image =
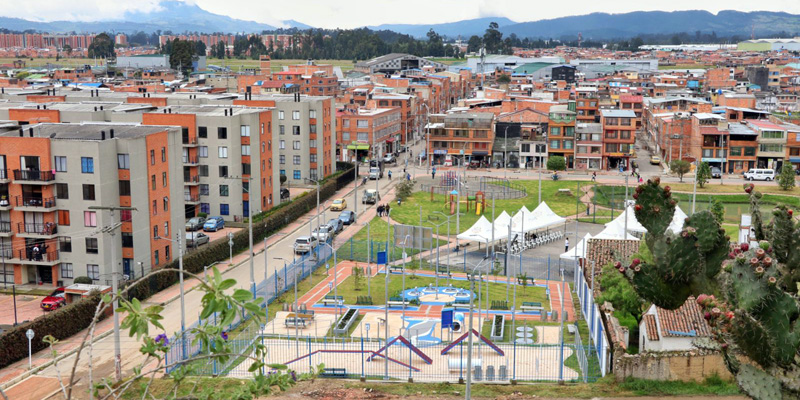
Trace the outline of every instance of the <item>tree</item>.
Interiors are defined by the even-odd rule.
[[[191,41],[176,39],[171,43],[170,54],[169,52],[170,65],[172,69],[180,69],[185,72],[191,69],[194,55],[196,49],[195,44]]]
[[[497,81],[500,84],[509,84],[511,81],[511,79],[509,75],[504,73],[498,76]]]
[[[65,44],[62,49],[68,56],[71,55],[72,51],[73,51],[72,47],[68,44]]]
[[[716,197],[711,197],[711,203],[709,209],[719,223],[722,223],[724,220],[725,209],[723,203]]]
[[[547,161],[547,169],[554,171],[562,171],[566,170],[566,162],[564,156],[551,156]]]
[[[674,173],[678,175],[680,179],[680,182],[683,182],[683,176],[690,171],[691,167],[690,163],[684,160],[673,160],[670,164],[670,170]]]
[[[195,55],[202,56],[206,56],[206,50],[207,52],[206,44],[199,40],[194,42],[195,46]]]
[[[777,179],[779,186],[784,190],[789,190],[795,187],[795,173],[789,160],[784,160],[780,173]]]
[[[630,41],[629,48],[630,51],[638,51],[640,47],[644,45],[644,40],[640,37],[635,37]]]
[[[711,176],[711,170],[709,164],[706,162],[701,162],[697,170],[696,175],[697,184],[702,188],[707,183]]]
[[[644,313],[650,305],[641,298],[640,298],[633,286],[623,275],[619,273],[611,262],[602,269],[599,279],[601,294],[596,301],[601,304],[608,301],[613,307],[615,311],[623,315],[630,315],[636,322],[636,328],[640,325]],[[631,332],[631,337],[638,338],[638,334]]]
[[[488,29],[486,29],[483,39],[483,43],[486,48],[487,52],[491,54],[496,54],[500,52],[503,48],[502,33],[498,30],[499,26],[496,22],[491,22]]]
[[[474,35],[469,38],[468,42],[467,51],[469,53],[474,53],[479,51],[482,45],[482,40],[479,36],[475,35]]]
[[[95,36],[88,48],[88,58],[111,58],[115,57],[114,42],[108,34],[104,33],[101,33]]]

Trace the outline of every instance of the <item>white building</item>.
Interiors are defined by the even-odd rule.
[[[711,336],[711,329],[704,317],[704,312],[696,302],[694,297],[689,297],[684,305],[675,310],[666,310],[652,305],[645,314],[640,324],[639,343],[640,351],[682,351],[694,349],[693,341],[698,338]]]

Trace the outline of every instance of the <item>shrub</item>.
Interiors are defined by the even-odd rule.
[[[547,159],[547,169],[554,171],[562,171],[566,170],[566,162],[564,156],[553,156]]]
[[[73,282],[76,284],[93,284],[93,280],[87,276],[79,276],[75,278],[74,278]]]
[[[45,336],[50,335],[59,340],[66,339],[88,327],[92,322],[98,304],[101,300],[99,294],[94,294],[61,308],[50,312],[29,322],[19,325],[0,335],[0,369],[28,356],[28,340],[25,334],[28,329],[32,329],[36,336],[31,342],[31,346],[34,353],[46,348],[47,344],[42,341]]]

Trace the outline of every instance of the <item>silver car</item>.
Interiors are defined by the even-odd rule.
[[[186,247],[191,248],[200,246],[204,244],[208,244],[210,240],[209,236],[201,232],[187,232],[185,236],[186,238]]]

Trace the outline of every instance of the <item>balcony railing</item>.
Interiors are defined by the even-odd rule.
[[[20,207],[29,207],[46,208],[50,208],[55,207],[56,197],[50,197],[42,198],[44,197],[22,196],[15,196],[15,206]]]
[[[0,169],[0,180],[7,180],[8,178],[8,170],[6,169]]]
[[[6,249],[0,249],[0,258],[6,259],[10,259],[13,258],[13,250],[9,248],[4,248]],[[5,247],[9,247],[11,246],[7,246]]]
[[[195,202],[195,203],[200,201],[200,196],[198,195],[185,194],[184,197],[185,198],[185,202]]]
[[[187,164],[192,165],[198,164],[198,158],[196,157],[183,157],[183,164]]]
[[[187,183],[199,183],[199,175],[194,175],[196,176],[184,176],[184,182]]]
[[[55,262],[59,260],[59,250],[43,251],[39,247],[39,252],[35,251],[36,247],[32,246],[25,249],[18,250],[17,256],[21,260],[25,260],[37,262]]]
[[[30,181],[47,182],[55,180],[54,173],[50,171],[34,170],[14,170],[14,180],[25,181]]]
[[[185,145],[197,145],[198,143],[198,138],[196,137],[192,138],[188,138],[184,137],[183,139],[182,137],[182,144]]]
[[[11,231],[11,225],[10,221],[0,221],[0,233],[10,233]]]
[[[32,234],[42,235],[47,236],[56,234],[58,226],[56,223],[18,223],[18,233],[23,234],[23,233]]]

